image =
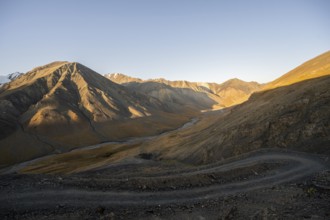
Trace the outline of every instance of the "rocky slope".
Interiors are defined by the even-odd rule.
[[[13,81],[2,86],[0,90],[0,127],[1,131],[0,140],[0,164],[4,164],[27,159],[54,151],[64,151],[76,147],[89,145],[111,140],[116,140],[127,137],[149,135],[179,126],[189,118],[190,111],[185,112],[186,116],[179,117],[176,111],[169,106],[162,103],[158,100],[136,92],[132,92],[120,85],[116,84],[90,69],[78,63],[60,62],[56,62],[36,68]],[[157,128],[152,128],[147,124],[154,124]]]

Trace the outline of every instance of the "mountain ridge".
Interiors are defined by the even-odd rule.
[[[119,75],[115,73],[116,74],[107,74],[104,76],[115,82],[123,85],[127,87],[131,88],[135,91],[143,91],[147,94],[152,94],[156,98],[162,100],[162,95],[158,94],[162,92],[160,92],[155,89],[150,91],[150,88],[144,88],[143,85],[149,86],[152,83],[160,83],[171,87],[177,89],[191,89],[192,91],[204,93],[211,97],[211,99],[218,103],[218,107],[216,108],[227,107],[241,103],[247,100],[251,94],[259,89],[262,85],[254,81],[250,82],[246,82],[242,80],[236,78],[228,80],[220,84],[216,83],[198,82],[191,82],[184,80],[180,80],[172,81],[161,78],[142,80],[138,78],[131,77],[124,74]]]

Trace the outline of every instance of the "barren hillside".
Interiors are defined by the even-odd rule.
[[[0,88],[0,127],[1,131],[0,140],[1,164],[16,162],[53,152],[60,152],[77,147],[86,146],[112,140],[118,140],[129,137],[144,136],[155,134],[179,126],[195,113],[189,109],[180,108],[180,112],[168,105],[162,103],[156,99],[137,92],[132,92],[123,86],[116,84],[90,69],[78,63],[60,62],[56,62],[36,68],[22,76]],[[151,124],[156,127],[145,126]],[[185,116],[179,115],[184,112]]]

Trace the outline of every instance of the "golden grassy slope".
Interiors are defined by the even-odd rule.
[[[319,77],[327,75],[329,75],[330,63],[330,51],[328,51],[306,62],[277,79],[265,85],[262,89],[263,90],[267,90],[283,86],[289,85],[305,80]]]

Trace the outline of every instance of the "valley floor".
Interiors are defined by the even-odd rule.
[[[2,175],[0,181],[0,219],[133,219],[330,219],[330,162],[326,156],[271,149],[264,149],[258,151],[228,159],[217,163],[201,166],[193,166],[171,161],[155,161],[146,157],[135,158],[97,169],[71,175],[19,174],[10,174]]]

